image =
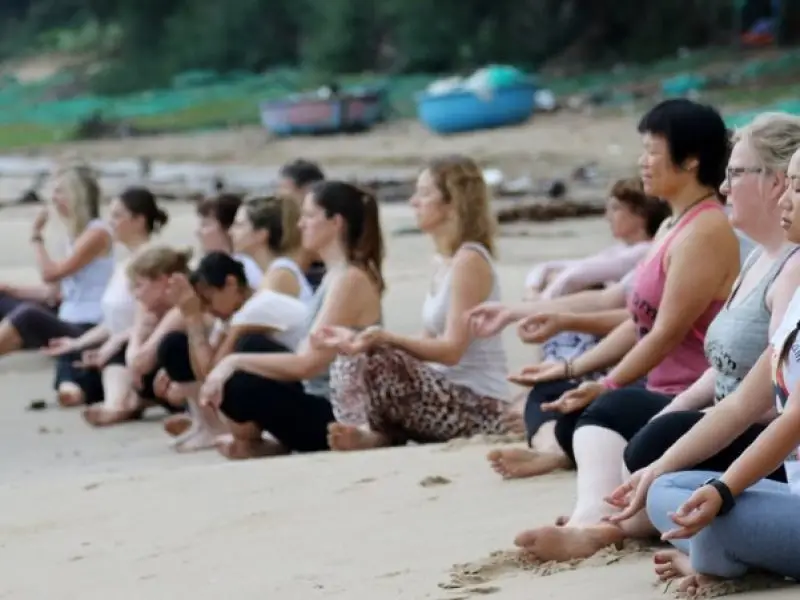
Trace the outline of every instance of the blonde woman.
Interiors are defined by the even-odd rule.
[[[324,328],[316,334],[317,343],[338,348],[340,353],[353,356],[337,360],[331,374],[334,410],[338,421],[329,426],[330,446],[336,450],[356,450],[409,442],[435,442],[482,433],[498,433],[505,430],[504,417],[508,399],[506,355],[499,335],[477,340],[469,334],[467,313],[481,302],[500,300],[499,278],[494,265],[494,221],[490,212],[488,191],[480,169],[470,158],[456,155],[433,160],[420,174],[411,203],[420,229],[430,236],[437,254],[435,272],[421,312],[425,330],[419,336],[409,337],[373,327],[359,333],[338,328]]]
[[[55,338],[80,336],[102,320],[102,297],[114,269],[112,233],[108,225],[99,219],[100,189],[92,171],[87,166],[72,166],[57,172],[53,199],[53,208],[66,227],[69,238],[65,259],[57,260],[51,257],[44,243],[44,231],[50,215],[50,208],[42,209],[33,222],[30,241],[34,249],[38,271],[45,285],[60,285],[61,303],[56,314],[38,302],[21,300],[0,323],[0,356],[19,350],[45,347]],[[75,404],[72,387],[63,380],[71,364],[67,359],[59,359],[55,383],[60,402],[65,405]]]

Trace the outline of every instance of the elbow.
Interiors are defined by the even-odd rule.
[[[62,278],[60,273],[53,269],[44,269],[41,274],[42,279],[45,284],[54,284],[59,283]]]
[[[467,347],[462,347],[449,346],[442,348],[442,351],[435,362],[448,367],[454,367],[460,363],[466,351]]]

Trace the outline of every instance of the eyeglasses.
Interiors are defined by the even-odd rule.
[[[763,173],[765,169],[761,167],[726,167],[726,180],[730,183],[742,176],[746,174],[756,174]]]

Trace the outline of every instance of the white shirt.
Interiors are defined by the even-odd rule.
[[[270,335],[276,341],[291,350],[295,350],[306,335],[308,315],[309,313],[307,305],[294,297],[269,290],[263,290],[254,294],[231,318],[229,322],[229,327],[242,326],[258,326],[269,328],[275,332]]]
[[[246,279],[251,288],[257,288],[260,284],[264,274],[257,262],[252,258],[246,254],[236,253],[232,257],[241,262],[244,268]]]

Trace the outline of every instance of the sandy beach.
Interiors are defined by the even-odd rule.
[[[501,600],[591,597],[620,600],[664,597],[664,586],[657,586],[648,551],[605,552],[583,563],[522,570],[511,554],[513,536],[523,529],[548,523],[572,509],[575,475],[564,473],[519,482],[502,482],[487,466],[485,455],[491,444],[481,440],[345,454],[329,453],[230,463],[211,451],[183,456],[172,452],[156,418],[103,431],[89,430],[77,412],[53,407],[50,362],[33,353],[0,360],[0,432],[5,450],[0,457],[0,599],[171,600],[185,595],[195,600],[287,598],[398,599],[463,600],[487,596]],[[505,299],[519,298],[524,274],[531,264],[546,258],[580,256],[605,246],[611,238],[602,219],[526,225],[527,236],[500,238],[500,271]],[[426,238],[410,235],[388,239],[386,326],[407,333],[419,330],[421,303],[427,287],[431,249]],[[0,224],[0,279],[32,283],[36,278],[27,241],[34,207],[3,208]],[[541,138],[525,147],[524,127],[511,132],[511,146],[492,147],[493,137],[464,143],[463,151],[492,148],[497,156],[509,147],[521,157],[543,156],[547,145]],[[194,215],[186,204],[170,204],[171,223],[162,236],[175,244],[193,244]],[[570,159],[609,156],[608,145],[619,143],[599,133],[581,152],[581,139],[573,139]],[[412,223],[411,211],[402,204],[382,208],[386,232]],[[334,154],[335,140],[289,148],[312,159]],[[523,365],[533,352],[505,332],[512,367]],[[752,599],[796,597],[796,589],[750,593]],[[65,149],[114,159],[103,144]],[[48,399],[46,411],[27,411],[30,400]],[[409,140],[385,154],[412,152]],[[632,147],[637,138],[629,132],[616,135]],[[423,154],[442,150],[441,144],[424,147]],[[227,161],[241,158],[240,150],[228,152]],[[135,156],[142,147],[126,147],[127,156]],[[160,157],[176,159],[180,153],[164,151]],[[268,163],[280,162],[286,147]]]

